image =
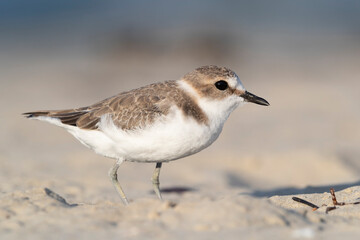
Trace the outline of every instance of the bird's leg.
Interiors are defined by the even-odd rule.
[[[128,205],[128,201],[123,191],[117,178],[117,171],[120,165],[120,163],[118,162],[116,162],[113,167],[109,170],[109,175],[112,182],[116,190],[119,194],[121,198],[124,205]]]
[[[160,184],[159,179],[160,171],[162,164],[163,163],[159,162],[157,164],[156,162],[156,167],[153,173],[152,178],[151,178],[154,190],[159,199],[162,200],[161,192],[160,191],[159,186]]]

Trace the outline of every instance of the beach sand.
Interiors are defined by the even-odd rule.
[[[237,72],[248,90],[268,100],[272,106],[266,107],[250,104],[237,109],[230,117],[220,137],[212,146],[196,155],[162,165],[160,179],[164,201],[159,201],[153,193],[150,180],[155,164],[124,163],[119,170],[119,179],[130,202],[129,206],[123,206],[106,173],[114,161],[97,155],[83,146],[64,130],[42,122],[28,120],[20,116],[22,112],[45,109],[63,109],[89,105],[116,93],[158,81],[177,78],[201,64],[201,61],[180,60],[175,57],[154,61],[145,58],[143,62],[125,61],[70,57],[53,61],[21,59],[18,67],[8,68],[2,65],[1,95],[0,182],[0,239],[253,239],[360,239],[360,205],[346,204],[326,213],[326,208],[333,206],[329,189],[333,187],[339,202],[351,203],[360,201],[360,129],[359,60],[355,51],[334,61],[319,58],[300,66],[279,57],[275,62],[268,56],[256,56],[262,61],[245,64],[223,63]],[[320,207],[316,212],[310,207],[292,200],[293,196],[305,199]]]

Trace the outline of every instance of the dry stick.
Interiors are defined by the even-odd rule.
[[[360,203],[360,202],[347,203],[343,202],[338,202],[336,198],[334,188],[330,188],[330,193],[332,197],[332,200],[334,205],[333,207],[327,207],[326,210],[326,214],[330,211],[334,210],[337,208],[334,206],[338,205],[338,206],[342,206],[347,204],[351,204],[355,205]]]
[[[337,202],[337,200],[335,194],[334,188],[330,188],[330,192],[332,197],[332,199],[334,206],[338,205],[341,206],[347,204],[344,202]]]
[[[336,209],[336,207],[334,206],[332,207],[327,207],[325,213],[328,214],[328,212],[329,212]]]
[[[303,199],[297,197],[293,197],[291,198],[295,201],[306,205],[312,207],[312,211],[314,211],[318,209],[319,207],[316,205]]]
[[[70,204],[64,199],[66,198],[64,198],[58,194],[47,188],[44,188],[46,194],[50,197],[63,204],[63,206],[68,207],[74,207],[79,205],[77,204]]]
[[[350,204],[355,205],[360,204],[360,201],[354,202],[353,203],[337,202],[337,200],[335,194],[334,188],[330,188],[330,193],[332,197],[332,199],[334,206],[326,208],[326,214],[331,211],[337,209],[336,206],[336,205],[341,206],[348,204]],[[304,204],[313,208],[312,210],[314,211],[318,209],[319,207],[312,203],[300,198],[296,197],[292,197],[293,200],[300,203]],[[325,205],[323,204],[323,206],[327,206]]]

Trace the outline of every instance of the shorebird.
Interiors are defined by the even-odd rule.
[[[117,178],[117,172],[120,165],[123,161],[157,163],[151,179],[154,190],[159,199],[163,199],[159,187],[159,177],[162,163],[179,159],[197,153],[212,144],[218,137],[222,130],[224,124],[232,111],[239,105],[250,102],[266,106],[270,105],[267,101],[247,91],[234,71],[227,68],[210,65],[198,68],[186,74],[178,80],[156,83],[129,91],[120,93],[90,106],[72,109],[28,112],[23,114],[28,118],[41,120],[64,128],[83,144],[99,154],[116,160],[114,166],[109,170],[109,175],[114,186],[126,206],[128,201]]]

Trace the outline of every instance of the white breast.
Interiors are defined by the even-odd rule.
[[[104,116],[101,121],[99,127],[103,135],[113,142],[104,149],[101,143],[94,142],[93,138],[88,139],[86,135],[80,133],[87,130],[77,130],[77,133],[73,135],[100,154],[110,157],[117,158],[122,158],[127,161],[150,162],[158,162],[175,160],[198,152],[208,146],[218,138],[222,128],[212,128],[204,124],[200,124],[193,119],[189,117],[184,116],[182,112],[174,106],[168,115],[157,122],[148,128],[129,131],[124,131],[116,127],[110,118]]]

